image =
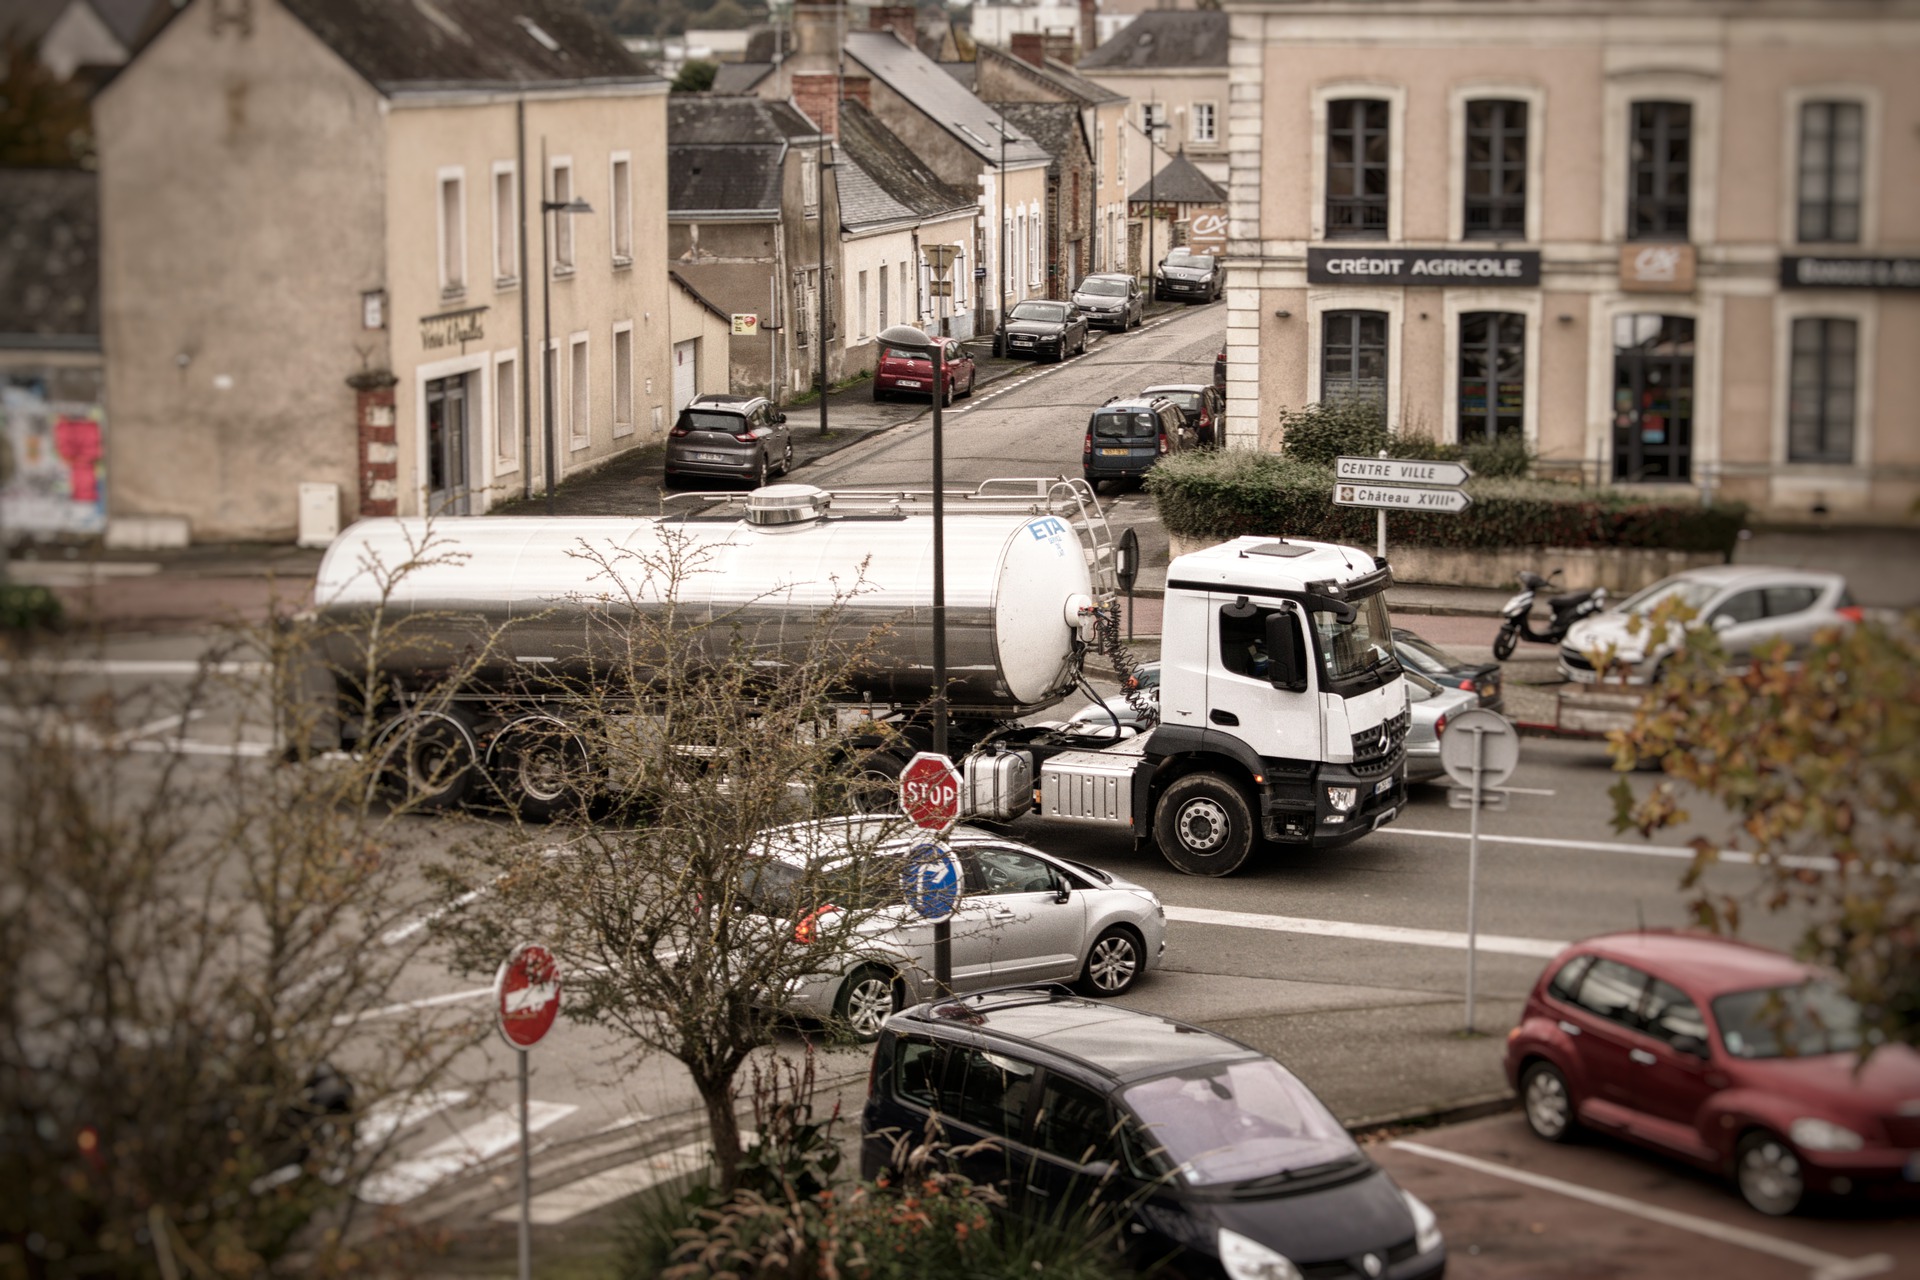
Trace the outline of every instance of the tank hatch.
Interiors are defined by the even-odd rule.
[[[784,483],[760,488],[748,495],[745,517],[748,523],[758,526],[784,526],[817,521],[823,517],[831,503],[831,495],[824,489],[804,483]]]

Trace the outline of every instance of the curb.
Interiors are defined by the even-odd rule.
[[[1513,1111],[1520,1105],[1517,1095],[1505,1090],[1498,1093],[1485,1095],[1437,1107],[1420,1108],[1376,1118],[1369,1117],[1343,1126],[1357,1140],[1385,1137],[1396,1131],[1436,1128]]]

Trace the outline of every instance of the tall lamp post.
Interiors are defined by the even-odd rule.
[[[999,224],[996,257],[998,265],[998,296],[996,306],[996,333],[994,345],[996,355],[1006,355],[1001,335],[1004,334],[1008,289],[1006,261],[1010,247],[1010,228],[1006,215],[1006,150],[1010,132],[996,119],[987,122],[999,136],[999,160],[997,182],[999,197]]]
[[[828,343],[829,307],[827,280],[827,212],[826,187],[828,171],[834,167],[829,157],[826,130],[821,128],[816,185],[818,234],[818,299],[819,321],[818,325],[819,381],[819,435],[824,438],[829,434],[828,375]]]
[[[541,150],[543,177],[542,221],[543,343],[540,363],[543,387],[544,431],[545,512],[550,518],[554,513],[556,446],[554,428],[554,385],[559,363],[552,352],[551,332],[550,283],[553,272],[549,239],[552,217],[556,214],[589,214],[594,211],[587,202],[576,197],[565,201],[555,201],[547,185],[551,182],[551,169],[547,161],[546,139],[543,134]]]
[[[882,347],[927,352],[931,361],[932,381],[933,603],[933,648],[932,744],[935,755],[947,754],[947,685],[946,608],[944,570],[944,491],[942,405],[945,398],[944,343],[912,325],[891,326],[877,336]],[[949,921],[942,921],[934,925],[934,960],[936,988],[943,994],[951,991],[951,950]],[[943,259],[950,268],[951,257]]]

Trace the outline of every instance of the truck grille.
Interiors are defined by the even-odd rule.
[[[1404,711],[1380,725],[1352,736],[1354,758],[1353,771],[1363,775],[1384,773],[1395,767],[1400,760],[1410,725],[1410,711]]]

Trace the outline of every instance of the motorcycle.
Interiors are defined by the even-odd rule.
[[[1563,570],[1556,569],[1546,578],[1530,571],[1522,571],[1517,578],[1523,590],[1503,605],[1501,612],[1505,620],[1493,644],[1495,660],[1504,661],[1512,655],[1520,638],[1534,643],[1558,645],[1575,622],[1604,608],[1609,595],[1604,586],[1552,596],[1547,602],[1552,612],[1551,622],[1546,632],[1537,632],[1532,627],[1530,615],[1537,593],[1551,586],[1551,579],[1560,576]]]

